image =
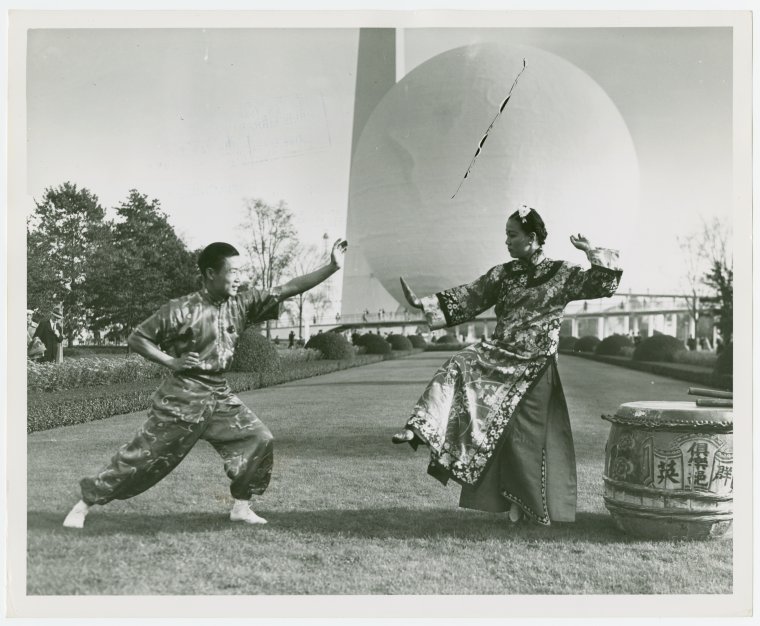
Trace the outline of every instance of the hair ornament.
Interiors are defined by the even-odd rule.
[[[519,207],[517,213],[523,223],[526,219],[532,209],[526,205],[524,204]]]

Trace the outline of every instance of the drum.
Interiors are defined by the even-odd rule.
[[[602,415],[612,424],[606,446],[604,478],[604,503],[618,527],[631,535],[649,538],[687,538],[704,539],[730,536],[732,526],[733,410],[697,407],[694,402],[641,402],[622,403],[614,416]]]

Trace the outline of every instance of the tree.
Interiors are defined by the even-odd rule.
[[[689,290],[688,298],[690,314],[696,323],[703,308],[700,304],[700,299],[710,299],[710,292],[714,295],[718,303],[717,311],[718,325],[723,341],[727,344],[732,338],[733,306],[733,264],[730,248],[730,230],[725,220],[715,217],[709,222],[702,221],[700,229],[683,238],[679,238],[679,243],[684,254],[684,274]]]
[[[94,247],[95,241],[99,238],[105,213],[96,196],[85,188],[79,189],[76,184],[66,182],[55,188],[47,188],[41,200],[35,202],[35,210],[27,223],[27,270],[28,308],[39,308],[45,313],[58,303],[63,303],[64,320],[63,327],[69,343],[86,326],[86,299],[85,270]]]
[[[313,245],[306,246],[300,243],[295,249],[292,263],[290,268],[292,276],[298,276],[309,273],[315,270],[324,263],[323,255],[319,251],[317,247]],[[294,312],[294,317],[297,319],[299,328],[299,339],[303,339],[303,320],[304,304],[307,302],[311,303],[314,290],[298,295],[292,299]]]
[[[292,219],[292,214],[283,200],[275,206],[270,205],[259,199],[245,199],[244,204],[243,218],[241,226],[247,237],[244,246],[250,263],[251,281],[254,286],[267,291],[278,285],[292,262],[298,242]],[[267,320],[266,329],[267,337],[270,337],[270,325]]]
[[[188,250],[183,241],[178,237],[156,199],[149,201],[147,196],[133,189],[129,193],[128,198],[116,208],[116,219],[108,223],[92,257],[87,276],[92,329],[117,329],[121,336],[128,336],[136,325],[148,317],[169,299],[183,295],[198,288],[199,282],[195,265],[196,254]]]
[[[730,251],[729,239],[730,239],[729,231],[725,223],[715,217],[710,224],[705,226],[703,235],[704,251],[710,268],[703,276],[703,283],[710,288],[717,297],[718,305],[717,311],[718,327],[722,341],[726,344],[732,341],[733,335],[733,260]]]

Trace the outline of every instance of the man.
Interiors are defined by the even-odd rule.
[[[42,361],[54,362],[59,361],[59,348],[62,347],[63,335],[61,323],[63,318],[62,308],[59,304],[52,311],[48,319],[44,319],[40,322],[35,331],[33,337],[37,337],[41,340],[45,347],[45,351]]]
[[[147,420],[129,443],[122,446],[107,466],[96,475],[80,481],[82,498],[72,509],[64,521],[66,527],[81,528],[91,507],[117,499],[127,499],[149,489],[174,469],[200,438],[210,442],[223,458],[225,471],[231,480],[230,490],[234,501],[229,519],[254,524],[267,523],[251,510],[249,502],[253,495],[261,495],[269,485],[273,461],[273,440],[269,429],[232,393],[222,375],[230,366],[238,338],[246,325],[277,318],[281,301],[309,290],[322,282],[342,267],[347,243],[339,239],[333,246],[330,262],[315,271],[293,279],[269,292],[253,289],[239,294],[242,260],[234,246],[219,242],[208,245],[199,256],[198,264],[204,284],[201,291],[172,300],[136,328],[129,338],[129,346],[144,357],[169,368],[172,372],[154,394]]]
[[[45,347],[40,338],[35,336],[36,331],[38,324],[34,322],[33,318],[34,314],[34,310],[27,310],[27,359],[36,360],[42,357],[45,352]]]

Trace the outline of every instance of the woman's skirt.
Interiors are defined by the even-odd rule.
[[[503,432],[490,463],[475,485],[462,484],[459,507],[495,512],[507,511],[513,502],[519,505],[528,518],[545,525],[551,522],[571,522],[575,520],[577,491],[575,455],[568,411],[555,360],[550,358],[547,367],[516,407],[509,425]]]

